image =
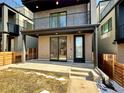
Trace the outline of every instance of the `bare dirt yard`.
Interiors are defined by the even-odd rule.
[[[67,92],[68,84],[68,77],[63,76],[59,75],[57,75],[54,73],[44,73],[33,71],[26,70],[14,69],[8,69],[4,70],[1,70],[0,73],[0,93],[44,93],[43,91],[47,91],[46,93],[65,93]]]

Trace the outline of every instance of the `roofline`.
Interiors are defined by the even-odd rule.
[[[110,0],[106,0],[104,1],[99,1],[96,7],[97,7],[101,4],[99,3],[105,2]]]
[[[115,7],[123,1],[124,0],[118,0],[116,3],[109,11],[100,21],[101,23],[104,19],[113,9]]]
[[[26,16],[20,12],[8,5],[9,4],[4,3],[0,3],[0,5],[4,6],[4,5],[8,7],[18,13],[27,18],[31,21],[32,21],[32,19]]]

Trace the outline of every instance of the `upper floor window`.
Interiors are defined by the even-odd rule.
[[[27,30],[32,30],[33,28],[33,24],[29,23],[28,21],[24,20],[24,29]]]
[[[112,18],[110,18],[106,23],[101,26],[101,34],[104,34],[112,30]]]
[[[66,27],[67,21],[67,17],[66,19],[67,15],[66,17],[66,12],[60,12],[58,13],[54,13],[50,14],[50,26],[51,28],[62,27]]]
[[[108,27],[109,29],[107,30],[111,31],[112,29],[112,19],[111,17],[108,21]]]

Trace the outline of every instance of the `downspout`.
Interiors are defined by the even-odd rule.
[[[94,68],[98,67],[98,37],[97,26],[95,26],[95,59]]]
[[[23,63],[26,62],[26,35],[22,35],[22,61]]]

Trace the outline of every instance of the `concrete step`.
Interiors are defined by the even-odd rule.
[[[72,72],[84,72],[88,73],[92,71],[91,70],[85,69],[71,69]]]
[[[78,76],[70,76],[70,79],[77,79],[82,80],[86,80],[86,77]]]
[[[85,72],[75,72],[71,71],[70,74],[70,76],[80,76],[85,77],[89,76],[89,74]]]

